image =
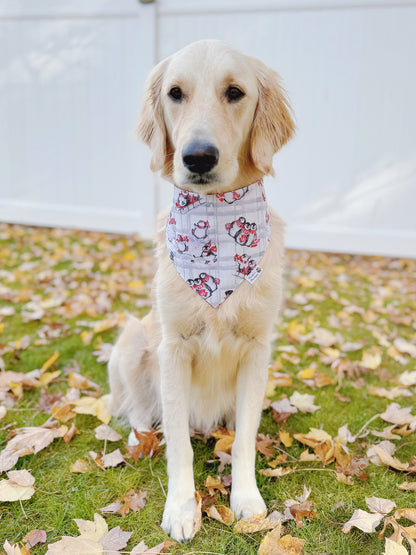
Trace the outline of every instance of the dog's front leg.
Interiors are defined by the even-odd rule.
[[[158,350],[160,366],[163,428],[166,442],[166,448],[168,479],[168,493],[161,527],[176,541],[185,541],[192,538],[194,534],[193,530],[196,507],[193,472],[193,454],[189,434],[189,402],[191,378],[191,359],[184,344],[162,342]]]
[[[248,518],[253,515],[266,512],[266,506],[257,487],[255,475],[255,445],[257,431],[261,415],[268,374],[268,365],[270,353],[269,346],[253,340],[250,349],[241,361],[237,379],[236,433],[232,451],[232,481],[231,508],[237,518]]]

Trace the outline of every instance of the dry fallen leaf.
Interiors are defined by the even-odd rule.
[[[74,404],[73,410],[75,413],[82,414],[88,414],[96,416],[100,420],[105,424],[108,424],[111,419],[111,414],[106,406],[106,404],[102,397],[101,398],[97,398],[86,396],[72,402],[73,406]]]
[[[204,486],[208,491],[210,495],[215,495],[215,490],[219,491],[220,493],[224,495],[228,495],[228,491],[224,486],[221,481],[221,477],[213,478],[209,475],[204,482]]]
[[[27,542],[26,546],[27,550],[33,547],[39,543],[45,543],[47,539],[47,536],[45,531],[43,530],[39,530],[36,529],[32,530],[23,537],[22,541]]]
[[[378,446],[374,445],[373,448],[375,453],[378,457],[382,464],[393,468],[397,470],[406,470],[409,466],[409,462],[403,463],[395,457],[393,457],[387,452],[383,449]]]
[[[397,485],[397,486],[400,490],[407,491],[416,491],[416,481],[414,482],[408,482],[406,481],[402,483]]]
[[[364,532],[373,533],[382,520],[384,515],[377,513],[369,513],[360,509],[356,509],[353,514],[349,521],[348,521],[343,525],[342,530],[344,533],[348,533],[352,527],[356,527]]]
[[[378,513],[386,515],[392,511],[393,509],[397,507],[395,502],[387,499],[375,497],[367,498],[365,498],[367,506],[372,513]]]
[[[205,511],[208,516],[222,523],[227,525],[231,525],[234,521],[234,513],[230,509],[223,505],[218,505],[216,506],[212,505],[205,510]]]
[[[78,459],[74,463],[70,465],[70,471],[73,473],[86,473],[90,472],[90,468],[87,462],[82,459]]]
[[[314,395],[306,394],[300,394],[299,392],[295,391],[290,398],[290,403],[296,407],[299,410],[304,413],[310,412],[314,412],[322,407],[314,404]]]
[[[11,471],[7,473],[8,479],[4,479],[0,480],[0,501],[5,502],[10,502],[30,499],[35,491],[34,486],[35,478],[26,470],[20,470],[16,471]]]
[[[122,436],[119,434],[109,426],[107,424],[103,424],[95,428],[95,435],[96,439],[102,440],[113,441],[118,441],[122,439]]]
[[[30,555],[30,551],[24,546],[21,547],[16,544],[12,544],[7,541],[6,539],[3,545],[3,549],[5,550],[6,555]]]
[[[269,530],[273,529],[280,524],[280,520],[272,520],[264,515],[255,515],[247,519],[242,519],[237,522],[234,527],[234,532],[239,533],[248,534],[264,530]]]
[[[214,449],[214,454],[220,451],[231,454],[231,450],[234,440],[235,436],[235,432],[231,430],[225,428],[221,428],[211,433],[211,436],[217,439]]]
[[[259,546],[258,555],[276,555],[278,552],[277,543],[280,538],[282,529],[281,523],[279,521],[279,525],[265,535]]]

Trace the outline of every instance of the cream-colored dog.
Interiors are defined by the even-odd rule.
[[[283,224],[271,210],[271,239],[261,261],[262,273],[254,283],[244,282],[218,307],[214,308],[182,279],[170,258],[165,237],[167,214],[161,217],[157,241],[158,267],[154,282],[154,305],[151,312],[141,320],[130,317],[114,348],[109,365],[109,374],[114,414],[126,418],[133,429],[143,430],[162,419],[165,438],[169,484],[162,524],[163,529],[176,540],[183,541],[192,537],[196,505],[194,493],[193,456],[189,435],[189,426],[205,433],[222,422],[236,431],[232,452],[232,482],[231,507],[237,518],[246,518],[267,510],[255,480],[255,442],[267,380],[271,334],[282,296]],[[219,41],[206,40],[194,43],[159,63],[148,77],[138,133],[152,151],[151,170],[158,171],[179,188],[196,194],[223,193],[246,187],[272,172],[272,157],[292,136],[294,128],[289,106],[277,74],[257,59],[244,55]]]

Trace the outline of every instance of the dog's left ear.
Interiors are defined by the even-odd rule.
[[[294,134],[295,126],[292,117],[292,111],[284,89],[281,84],[279,75],[273,70],[255,59],[255,69],[257,76],[259,98],[251,130],[250,143],[250,153],[254,164],[264,175],[273,174],[272,162],[273,156]]]

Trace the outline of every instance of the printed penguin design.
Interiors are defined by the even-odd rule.
[[[214,308],[218,308],[242,283],[247,282],[244,287],[251,287],[262,274],[261,261],[270,241],[271,227],[262,181],[231,192],[216,194],[199,194],[174,187],[173,201],[166,227],[166,243],[172,263],[186,286],[192,288],[200,297]]]
[[[218,289],[219,279],[209,275],[205,273],[200,273],[199,277],[192,279],[188,279],[187,282],[191,287],[195,291],[203,298],[208,298]]]
[[[257,234],[257,223],[251,223],[246,221],[245,217],[240,217],[239,219],[234,221],[230,223],[226,223],[225,227],[231,237],[240,245],[251,247],[256,247],[258,243]]]
[[[220,202],[226,202],[227,204],[231,204],[238,200],[240,200],[247,192],[249,187],[245,187],[237,191],[232,191],[224,193],[220,193],[216,194],[216,196]]]
[[[192,230],[192,235],[198,239],[206,239],[208,235],[209,221],[199,220],[198,222],[194,223]]]
[[[194,255],[194,259],[200,258],[205,260],[205,264],[207,264],[211,262],[215,263],[217,260],[217,247],[212,241],[208,241],[207,243],[203,245],[201,253],[198,257]]]
[[[189,247],[188,246],[189,239],[187,236],[183,236],[179,234],[178,234],[175,241],[176,245],[177,253],[181,254],[188,251]]]
[[[236,254],[233,261],[237,262],[237,273],[243,275],[244,277],[249,275],[257,266],[256,261],[247,254]]]
[[[185,212],[196,206],[196,205],[200,203],[200,195],[192,192],[180,190],[176,200],[175,205],[180,211]]]

